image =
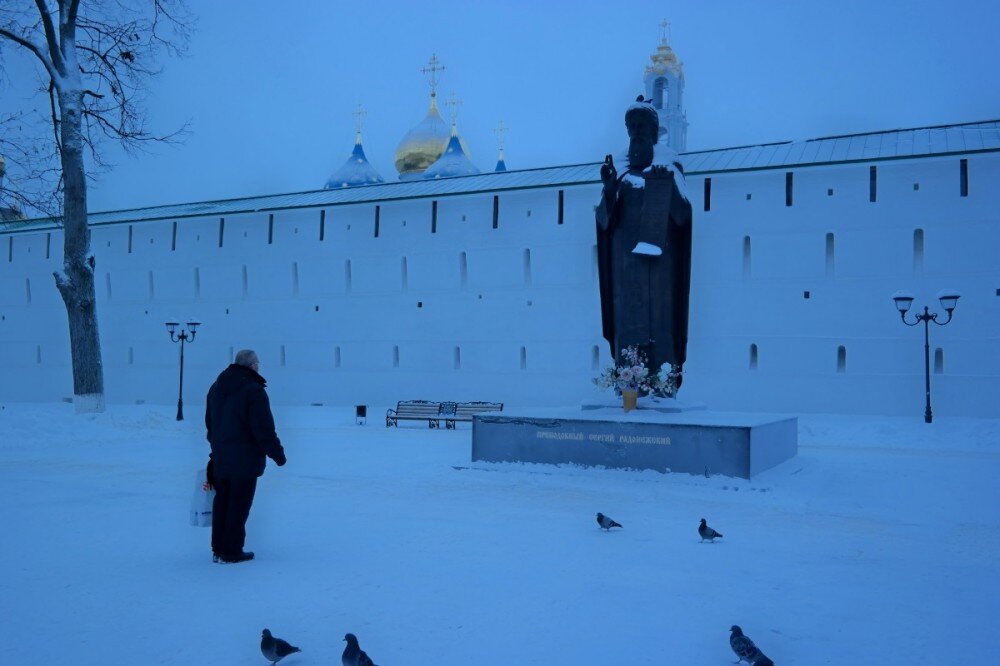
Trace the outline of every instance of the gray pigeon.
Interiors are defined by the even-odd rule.
[[[715,538],[721,538],[724,536],[707,525],[706,520],[702,517],[698,530],[700,536],[702,541],[708,540],[713,543]]]
[[[609,530],[614,527],[620,528],[623,526],[602,513],[598,512],[596,515],[597,522],[602,529]]]
[[[359,643],[357,637],[353,634],[349,633],[345,635],[344,641],[348,642],[342,656],[342,662],[343,666],[376,666],[371,659],[364,651],[360,649]]]
[[[758,663],[758,660],[762,657],[766,659],[750,638],[744,635],[741,628],[737,625],[733,625],[731,629],[730,644],[732,649],[739,659],[736,663],[746,661],[753,666]]]
[[[279,638],[274,638],[269,630],[265,628],[262,633],[261,646],[261,651],[264,657],[271,662],[273,666],[286,657],[294,653],[301,652],[300,648],[292,646],[287,642]]]

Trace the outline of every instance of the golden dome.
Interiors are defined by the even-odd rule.
[[[436,96],[432,92],[430,108],[426,117],[405,135],[398,146],[395,155],[395,166],[403,181],[418,177],[430,166],[439,159],[444,152],[450,137],[449,128],[439,113],[436,102]]]

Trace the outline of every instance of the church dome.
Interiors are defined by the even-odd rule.
[[[480,171],[470,160],[453,124],[451,136],[443,153],[423,174],[423,179],[431,179],[478,174]]]
[[[367,159],[362,146],[361,132],[357,132],[355,145],[351,155],[347,160],[329,179],[325,185],[325,189],[334,189],[353,186],[382,183],[384,180]]]
[[[432,92],[430,108],[426,117],[403,137],[395,153],[395,166],[400,175],[400,180],[408,180],[418,178],[444,153],[449,141],[449,129],[438,110],[435,96]]]

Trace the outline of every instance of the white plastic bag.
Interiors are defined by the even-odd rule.
[[[196,481],[194,493],[192,498],[189,521],[192,526],[204,527],[211,526],[212,522],[212,514],[215,491],[214,489],[206,490],[204,486],[206,482],[206,473],[203,468],[196,473]]]

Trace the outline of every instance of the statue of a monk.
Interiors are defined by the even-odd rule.
[[[596,212],[598,259],[603,330],[617,364],[624,348],[634,345],[645,352],[651,373],[659,372],[664,363],[675,377],[673,389],[665,391],[669,396],[680,386],[687,345],[692,235],[692,209],[687,197],[683,172],[675,152],[664,146],[657,146],[659,122],[656,109],[641,97],[625,113],[625,123],[630,140],[626,171],[619,177],[610,154],[601,168],[603,195]]]

